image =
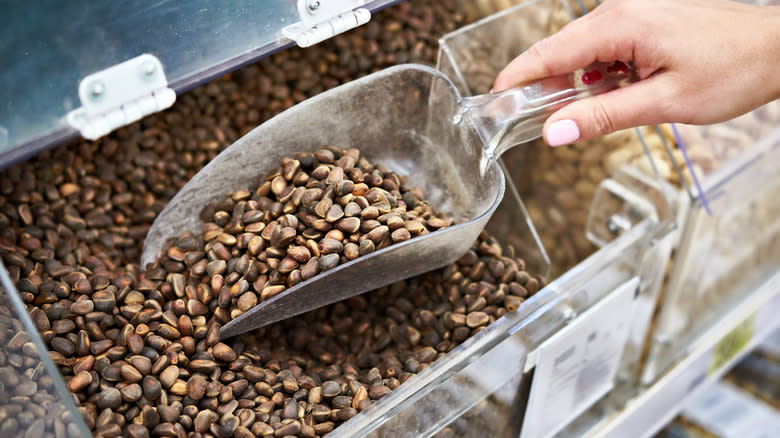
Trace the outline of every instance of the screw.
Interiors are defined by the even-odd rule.
[[[631,228],[631,224],[628,218],[627,219],[624,215],[616,214],[610,217],[607,222],[606,227],[611,234],[615,235],[622,231],[625,231]]]
[[[572,322],[577,316],[577,312],[573,309],[568,306],[563,309],[562,310],[562,318],[565,324],[569,325],[568,324]]]
[[[154,75],[156,71],[156,66],[153,62],[149,61],[148,61],[144,63],[143,68],[143,72],[146,77],[150,77]]]
[[[95,82],[90,88],[90,92],[94,100],[102,96],[105,92],[105,87],[103,83],[99,81]]]
[[[320,1],[316,0],[315,0],[308,2],[308,9],[312,12],[314,12],[319,9],[320,5]]]

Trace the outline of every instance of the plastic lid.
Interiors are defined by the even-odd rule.
[[[228,0],[223,1],[193,0],[182,2],[150,2],[141,0],[65,2],[57,0],[45,0],[34,2],[8,2],[0,19],[0,80],[5,85],[0,95],[0,168],[79,134],[66,123],[66,113],[81,106],[78,94],[79,81],[86,76],[146,53],[156,56],[163,64],[169,87],[180,93],[230,70],[294,44],[291,40],[283,38],[282,28],[300,21],[295,0],[266,0],[262,1]],[[378,0],[365,3],[364,8],[377,10],[399,0]]]

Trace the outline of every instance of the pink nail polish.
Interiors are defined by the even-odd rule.
[[[578,139],[580,138],[580,133],[579,129],[574,121],[569,119],[561,120],[555,122],[550,125],[547,131],[547,141],[550,146],[560,146],[574,143]]]

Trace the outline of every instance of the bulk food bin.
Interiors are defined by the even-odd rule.
[[[233,0],[216,4],[205,0],[150,5],[141,0],[112,3],[90,1],[68,4],[55,0],[45,0],[34,3],[14,2],[8,5],[0,21],[0,56],[3,60],[0,80],[15,86],[5,88],[0,95],[0,161],[4,166],[81,135],[93,139],[170,106],[177,95],[258,59],[294,45],[309,46],[369,21],[371,14],[400,0],[271,0],[260,2]],[[128,62],[125,67],[106,72],[109,68]],[[139,59],[144,53],[155,57]]]
[[[725,123],[709,126],[677,126],[675,132],[676,141],[687,148],[687,157],[678,149],[672,150],[669,160],[684,171],[683,177],[688,179],[696,195],[684,215],[680,240],[656,320],[643,382],[649,384],[689,350],[694,340],[710,327],[717,324],[722,315],[742,301],[749,300],[754,291],[780,270],[780,202],[777,198],[780,182],[776,167],[780,154],[780,101],[775,101],[746,115]]]
[[[775,196],[778,184],[775,169],[779,102],[775,101],[746,115],[724,123],[703,127],[667,125],[608,135],[597,140],[566,148],[516,148],[502,157],[510,175],[524,175],[514,180],[551,260],[553,272],[564,270],[592,251],[593,233],[581,231],[593,188],[622,163],[628,163],[643,173],[656,176],[675,187],[665,192],[669,200],[679,204],[675,230],[669,234],[667,243],[676,247],[676,253],[668,269],[667,280],[653,323],[655,329],[646,346],[649,351],[641,380],[646,385],[651,384],[688,351],[693,340],[718,321],[724,312],[748,295],[778,270]],[[596,2],[527,1],[442,37],[439,68],[454,79],[464,94],[484,93],[489,89],[498,71],[523,49],[559,29],[572,18],[595,7]],[[482,8],[505,7],[507,2],[479,2]]]

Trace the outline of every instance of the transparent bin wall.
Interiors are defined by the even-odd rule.
[[[566,147],[549,148],[540,140],[513,148],[503,155],[501,159],[509,176],[514,182],[551,260],[551,274],[553,278],[571,268],[598,249],[587,237],[586,227],[592,201],[600,183],[624,164],[631,164],[649,175],[657,175],[666,181],[675,182],[677,175],[667,161],[657,163],[648,157],[666,156],[669,143],[654,126],[640,129],[623,131],[594,140]],[[559,0],[534,0],[523,2],[510,2],[518,5],[504,10],[444,36],[440,40],[438,68],[452,78],[462,95],[482,94],[489,91],[496,76],[513,58],[536,42],[556,32],[573,19],[595,6],[596,2],[572,3]],[[507,2],[479,2],[485,8],[506,6]]]
[[[693,341],[704,331],[719,320],[720,316],[780,269],[780,176],[777,172],[777,164],[780,160],[780,128],[775,127],[767,136],[752,145],[742,154],[709,175],[702,183],[704,190],[711,194],[709,202],[716,215],[709,215],[701,202],[694,203],[689,212],[663,302],[658,314],[647,367],[642,382],[651,383],[685,353]]]
[[[553,282],[526,302],[515,312],[505,315],[368,409],[333,431],[332,437],[360,436],[395,437],[438,436],[499,436],[516,437],[522,427],[535,368],[525,362],[542,343],[574,321],[584,312],[614,292],[615,288],[638,276],[643,283],[656,283],[658,278],[648,280],[646,274],[651,267],[665,266],[669,253],[654,247],[651,231],[658,225],[652,221],[646,220]],[[623,359],[614,381],[612,390],[555,436],[564,437],[579,434],[605,420],[621,407],[631,395],[632,366],[626,366],[642,346],[642,342],[634,343],[630,338],[621,350]],[[641,292],[634,297],[634,313],[642,301],[650,299]],[[511,211],[505,210],[494,215],[495,220],[502,220],[501,215]],[[653,289],[645,284],[639,289]]]
[[[0,436],[13,437],[36,438],[46,436],[75,438],[89,436],[89,432],[62,378],[49,355],[35,325],[28,315],[18,293],[13,284],[4,265],[0,261]],[[44,312],[39,311],[35,322],[42,330],[48,322]]]
[[[663,158],[679,171],[681,183],[690,190],[693,197],[699,199],[704,209],[717,216],[726,213],[730,205],[719,200],[719,190],[710,183],[722,169],[748,155],[755,144],[771,135],[780,122],[780,100],[776,100],[744,115],[725,122],[707,126],[675,125],[674,129],[667,130],[665,134],[671,142],[684,145],[684,150],[676,147],[672,148],[669,155]]]

